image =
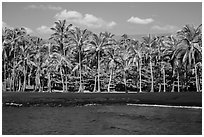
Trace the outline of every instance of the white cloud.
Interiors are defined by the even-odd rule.
[[[151,28],[151,29],[155,30],[164,31],[170,32],[174,32],[179,29],[177,28],[179,27],[171,25],[167,25],[163,26],[156,25]]]
[[[40,33],[45,34],[50,34],[54,32],[49,28],[52,28],[44,25],[42,25],[42,26],[37,28],[36,30]]]
[[[148,24],[153,22],[154,20],[152,18],[142,19],[138,17],[133,17],[133,16],[127,20],[127,22],[137,24]]]
[[[62,8],[58,6],[46,5],[27,5],[29,6],[25,7],[25,9],[36,9],[49,10],[62,10]]]
[[[75,23],[79,25],[84,25],[91,28],[103,28],[101,27],[107,28],[111,28],[117,24],[114,21],[108,22],[104,20],[101,18],[95,16],[91,14],[86,14],[84,15],[79,12],[75,11],[67,11],[66,9],[61,12],[56,14],[55,17],[56,19],[60,20],[65,19],[69,22],[71,23]]]
[[[112,27],[116,25],[116,22],[113,21],[107,24],[108,27]]]
[[[22,25],[23,29],[24,27],[28,35],[29,34],[34,33],[34,31],[30,28],[23,26]],[[14,28],[8,25],[8,24],[3,21],[2,22],[2,28],[4,29],[6,27],[12,29]]]
[[[23,29],[24,27],[28,35],[29,34],[33,33],[33,30],[27,27],[23,26]]]
[[[5,27],[9,28],[13,28],[11,27],[6,23],[3,21],[2,22],[2,26],[3,30]]]

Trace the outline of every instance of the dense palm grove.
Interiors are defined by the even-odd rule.
[[[130,91],[139,92],[185,92],[189,91],[200,92],[201,88],[202,78],[201,74],[202,70],[202,26],[195,27],[190,25],[185,26],[179,30],[175,36],[146,36],[140,41],[130,38],[125,33],[120,40],[115,40],[113,34],[107,32],[95,34],[90,31],[81,29],[77,27],[73,27],[72,24],[67,25],[65,20],[55,22],[55,27],[51,28],[53,32],[48,40],[44,40],[38,37],[27,35],[25,28],[3,28],[2,33],[2,69],[3,91],[28,92],[52,92],[57,89],[66,92],[84,92],[88,91],[95,92]]]

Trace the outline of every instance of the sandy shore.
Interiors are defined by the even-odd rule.
[[[3,106],[9,106],[17,104],[16,106],[29,106],[73,106],[77,105],[94,104],[125,104],[129,103],[136,104],[148,104],[165,105],[186,106],[202,106],[202,93],[192,92],[184,92],[178,93],[176,92],[172,93],[166,92],[168,93],[131,93],[127,94],[123,93],[29,93],[3,92],[2,96]]]
[[[90,106],[88,105],[86,106],[52,107],[3,107],[2,124],[3,127],[2,130],[3,135],[40,135],[38,134],[47,135],[88,135],[193,135],[202,134],[202,109],[170,108],[150,107],[119,105],[104,105]]]

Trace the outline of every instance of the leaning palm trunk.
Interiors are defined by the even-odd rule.
[[[100,90],[100,54],[99,53],[101,52],[98,52],[98,92],[102,92]]]
[[[154,84],[153,77],[153,72],[152,68],[151,55],[150,58],[150,65],[151,77],[151,91],[149,92],[154,92],[154,87],[152,86],[154,86],[153,82]]]
[[[198,76],[197,71],[197,66],[195,64],[195,74],[196,84],[196,88],[197,92],[200,92],[200,88]]]
[[[110,92],[110,88],[112,77],[112,69],[111,69],[109,81],[108,88],[108,92]]]

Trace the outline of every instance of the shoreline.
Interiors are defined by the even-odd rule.
[[[104,105],[121,104],[119,105],[126,104],[137,104],[158,105],[179,106],[200,107],[202,107],[202,93],[194,92],[179,92],[181,93],[176,92],[172,93],[168,92],[164,93],[130,93],[126,94],[122,93],[105,93],[107,94],[101,93],[55,93],[36,93],[6,92],[8,93],[3,92],[2,95],[2,105],[3,107],[12,106],[20,107],[41,106],[48,106],[55,107],[60,106],[58,107],[65,106],[82,106],[88,104],[99,104]]]

